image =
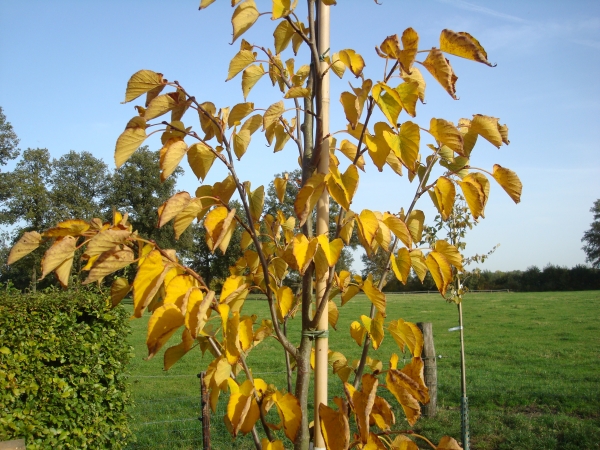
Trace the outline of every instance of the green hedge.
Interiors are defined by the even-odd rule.
[[[86,290],[61,292],[51,292],[34,295],[25,295],[13,292],[0,292],[0,441],[25,437],[28,449],[119,449],[124,447],[131,434],[128,424],[127,406],[131,403],[126,370],[132,351],[126,340],[130,332],[126,313],[122,307],[111,310],[102,296]]]

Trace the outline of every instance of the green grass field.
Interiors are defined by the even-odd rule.
[[[600,449],[600,291],[553,293],[499,293],[469,294],[464,303],[465,336],[468,392],[470,411],[471,449]],[[168,372],[162,372],[162,352],[151,361],[144,361],[146,324],[149,316],[131,322],[133,330],[131,341],[136,353],[131,367],[133,394],[137,406],[132,411],[132,427],[137,439],[129,449],[201,449],[201,439],[198,374],[211,360],[210,354],[203,359],[199,351],[190,352]],[[445,433],[460,440],[460,365],[458,332],[447,332],[449,328],[457,325],[457,309],[437,295],[388,295],[388,319],[402,318],[414,322],[432,322],[438,359],[438,415],[435,419],[419,419],[414,430],[436,441]],[[276,341],[269,339],[251,352],[248,361],[256,376],[283,389],[285,385],[283,353]],[[359,357],[360,349],[349,336],[349,324],[363,314],[368,314],[369,303],[365,296],[357,296],[341,309],[337,331],[330,331],[330,347],[345,354],[349,360]],[[222,423],[227,401],[222,397],[216,414],[212,416],[211,433],[213,448],[244,449],[253,447],[250,436],[233,441]],[[391,352],[400,352],[392,338],[387,335],[380,349],[371,356],[387,361]],[[265,315],[265,302],[247,300],[243,313]],[[331,376],[330,396],[340,395],[340,383],[337,376]],[[399,409],[396,413],[397,429],[409,427]],[[298,327],[291,326],[290,337],[297,333]],[[398,405],[392,397],[389,404]]]

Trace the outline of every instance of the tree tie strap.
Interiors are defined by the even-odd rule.
[[[329,330],[305,330],[301,333],[303,337],[307,337],[311,340],[313,340],[321,338],[328,338],[329,336]]]

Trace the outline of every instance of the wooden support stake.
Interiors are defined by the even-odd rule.
[[[204,384],[204,380],[205,372],[201,372],[198,376],[200,380],[201,400],[201,414],[202,414],[200,418],[202,422],[203,450],[211,450],[210,437],[210,406],[208,390]]]
[[[423,416],[428,417],[435,417],[437,410],[437,364],[432,327],[432,323],[428,322],[419,322],[417,325],[423,334],[424,345],[423,345],[422,358],[424,362],[424,375],[425,383],[429,391],[430,402],[422,407]]]

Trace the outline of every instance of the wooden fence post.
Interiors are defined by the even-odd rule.
[[[204,383],[205,372],[201,372],[198,376],[200,380],[201,402],[201,415],[200,419],[202,422],[203,450],[211,450],[210,437],[210,405],[208,391]]]
[[[430,402],[422,407],[424,417],[435,417],[437,410],[437,364],[432,327],[432,323],[428,322],[419,322],[417,325],[423,334],[424,345],[423,345],[422,358],[424,362],[424,375],[425,383],[429,390]]]

